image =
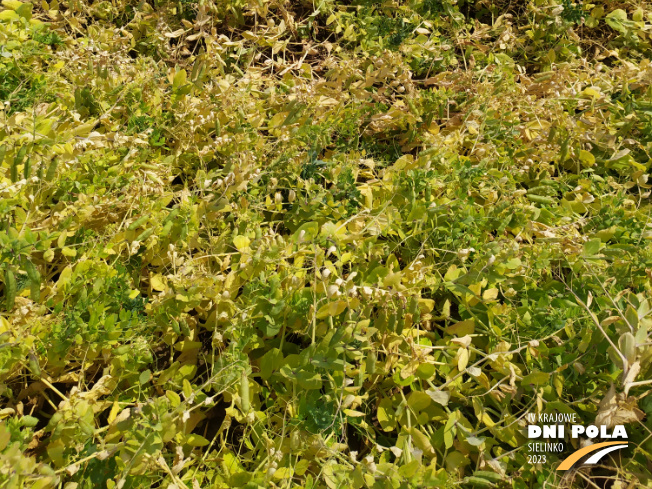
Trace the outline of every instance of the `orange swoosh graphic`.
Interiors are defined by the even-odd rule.
[[[627,444],[627,442],[621,441],[617,441],[613,442],[604,442],[591,445],[578,450],[572,454],[567,457],[559,466],[556,470],[567,470],[571,468],[577,461],[586,455],[590,453],[598,450],[602,448],[614,445],[620,445]]]

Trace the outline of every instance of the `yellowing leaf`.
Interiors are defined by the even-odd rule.
[[[155,275],[150,278],[150,283],[153,290],[160,291],[165,291],[167,288],[163,277],[159,274]]]
[[[272,128],[280,127],[286,119],[289,113],[290,112],[278,112],[270,119],[268,123],[268,127],[271,129]]]
[[[320,373],[308,372],[304,370],[300,370],[296,376],[298,385],[303,389],[310,390],[315,390],[320,389],[322,385],[322,381]]]
[[[446,333],[451,335],[464,336],[469,334],[473,334],[475,329],[475,321],[472,319],[462,321],[458,322],[446,328]]]
[[[545,384],[548,382],[550,375],[549,373],[538,371],[533,371],[533,372],[524,377],[520,383],[524,386],[528,386],[531,384],[537,386]]]
[[[418,303],[418,305],[420,312],[426,314],[431,312],[434,308],[435,303],[434,300],[430,299],[419,298]]]
[[[96,123],[94,122],[89,122],[91,123],[81,124],[75,127],[70,133],[74,136],[84,137],[88,137],[90,133],[93,129],[94,128]]]
[[[176,73],[173,79],[173,90],[177,90],[186,84],[187,76],[186,70],[182,69]]]
[[[277,480],[287,479],[292,477],[294,472],[292,468],[290,467],[279,467],[274,473],[273,478]]]
[[[408,406],[416,412],[421,411],[426,408],[431,404],[432,400],[428,394],[422,391],[413,391],[407,399]]]
[[[594,155],[590,152],[582,149],[581,151],[580,149],[579,159],[582,164],[583,168],[589,168],[595,165],[595,159]]]
[[[15,10],[22,6],[23,4],[24,3],[18,0],[2,0],[1,4],[9,9],[14,10]]]
[[[380,403],[378,407],[377,414],[378,421],[381,426],[383,430],[387,432],[392,431],[397,427],[397,423],[391,400],[387,398],[383,398]]]
[[[595,87],[588,87],[582,91],[582,95],[584,95],[591,98],[601,98],[602,96],[601,92]]]
[[[450,393],[443,391],[430,389],[426,391],[432,400],[445,407],[448,403],[450,398]]]
[[[207,445],[211,442],[202,436],[197,434],[192,434],[188,435],[186,439],[186,444],[187,444],[193,447],[202,447]]]
[[[435,452],[428,437],[421,431],[416,427],[412,427],[409,431],[409,433],[412,437],[413,442],[416,447],[423,451],[424,455],[431,457],[435,455]]]
[[[108,424],[112,424],[115,419],[116,419],[117,415],[120,410],[120,406],[117,399],[116,399],[113,404],[112,408],[108,416],[107,421]]]
[[[250,242],[249,238],[248,238],[244,236],[236,236],[233,238],[233,242],[236,248],[241,252],[245,250],[249,249]]]
[[[306,472],[310,465],[310,461],[306,459],[302,459],[296,463],[295,468],[295,472],[297,475],[302,476]]]
[[[32,10],[33,6],[32,3],[28,2],[21,5],[15,10],[17,14],[27,20],[30,20],[32,16]]]
[[[348,306],[347,302],[343,301],[336,301],[324,305],[318,310],[316,315],[317,319],[322,319],[333,316],[337,316],[343,312]]]
[[[359,192],[365,197],[365,207],[369,208],[370,210],[373,206],[373,193],[372,189],[369,185],[365,184],[358,187]]]
[[[170,38],[175,38],[179,37],[185,33],[185,29],[181,28],[177,30],[172,32],[165,33],[164,36]]]
[[[406,169],[406,167],[410,166],[414,161],[414,157],[410,154],[406,154],[408,155],[404,155],[397,159],[392,168],[396,170]]]
[[[70,281],[72,276],[72,269],[70,265],[67,265],[61,273],[57,282],[57,288],[61,288],[66,286]]]
[[[464,348],[463,348],[458,351],[458,361],[457,359],[458,370],[461,372],[465,369],[468,364],[469,358],[469,353],[468,349]]]
[[[482,296],[483,300],[488,301],[496,300],[498,296],[499,290],[496,288],[490,288],[492,289],[487,289],[483,292]]]
[[[170,401],[170,403],[172,407],[176,407],[180,405],[181,401],[181,397],[175,392],[170,390],[167,391],[166,392],[166,396]]]
[[[4,10],[0,12],[0,20],[3,20],[10,21],[19,19],[21,17],[13,10]]]
[[[395,288],[399,286],[401,282],[402,274],[401,272],[398,272],[394,273],[388,273],[383,280],[383,285],[386,287],[390,287],[390,286]]]
[[[464,271],[460,269],[459,270],[457,266],[453,264],[448,269],[444,277],[445,281],[453,281],[459,277],[463,272]]]
[[[344,409],[343,412],[346,416],[351,417],[362,417],[366,416],[366,414],[362,412],[349,409]]]

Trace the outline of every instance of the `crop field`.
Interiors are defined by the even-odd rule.
[[[641,0],[347,0],[2,0],[0,8],[0,489],[267,489],[401,489],[422,488],[571,489],[652,489],[652,179],[652,2]],[[595,463],[581,456],[609,441],[611,452]]]

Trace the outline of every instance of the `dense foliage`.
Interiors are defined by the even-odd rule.
[[[651,347],[652,223],[648,175],[652,145],[652,6],[646,1],[496,0],[351,0],[92,0],[3,0],[0,15],[0,245],[0,488],[217,488],[604,487],[652,487]],[[631,447],[598,467],[557,473],[558,455],[548,454],[548,464],[528,464],[524,429],[528,413],[575,412],[584,423],[626,424]]]

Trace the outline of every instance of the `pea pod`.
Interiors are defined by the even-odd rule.
[[[463,483],[471,486],[477,488],[492,488],[497,486],[494,483],[486,479],[480,477],[472,476],[468,476],[464,478]]]
[[[551,72],[545,72],[538,75],[534,80],[535,83],[540,83],[544,81],[550,80],[553,76],[554,74]]]
[[[179,214],[180,210],[179,208],[176,208],[172,210],[171,211],[168,215],[163,221],[163,223],[166,223],[171,221],[176,218],[177,215]]]
[[[12,183],[16,182],[18,179],[18,166],[16,162],[17,160],[18,159],[14,158],[10,170],[10,176]]]
[[[47,182],[50,182],[55,178],[58,165],[58,158],[54,157],[49,164],[45,179],[46,179]]]
[[[142,168],[150,170],[159,170],[160,168],[158,166],[146,163],[141,163],[140,166]]]
[[[41,371],[39,363],[38,358],[33,352],[30,352],[29,357],[28,364],[29,362],[29,369],[32,374],[36,379],[40,379],[41,377]]]
[[[514,216],[514,215],[510,213],[509,215],[508,215],[503,219],[501,221],[498,227],[497,226],[497,231],[498,233],[502,233],[511,222]]]
[[[180,336],[181,332],[179,324],[176,319],[172,318],[170,323],[173,330],[178,336],[179,334]]]
[[[11,169],[11,178],[12,182],[16,182],[18,179],[18,167],[22,162],[26,154],[27,150],[27,146],[22,146],[14,158]]]
[[[25,270],[27,274],[29,279],[34,282],[39,282],[40,284],[40,274],[33,263],[28,259],[27,258],[24,262],[24,270]]]
[[[627,332],[620,336],[619,343],[619,348],[623,355],[624,355],[628,362],[632,363],[636,360],[637,352],[636,340],[633,334],[629,332]]]
[[[15,277],[13,271],[8,267],[7,267],[4,274],[5,292],[5,306],[7,311],[11,311],[13,309],[15,302],[17,290],[17,285]]]
[[[381,333],[385,333],[387,330],[388,323],[388,319],[386,311],[381,311],[378,316],[378,317],[374,323],[374,325],[378,330]],[[369,316],[365,316],[363,317],[367,317]]]
[[[551,197],[539,195],[532,194],[528,194],[527,197],[530,201],[541,204],[553,205],[557,203],[557,200]]]
[[[406,98],[410,111],[417,117],[421,116],[420,115],[414,103],[414,101],[410,98]]]
[[[19,165],[22,164],[23,161],[27,152],[27,146],[22,146],[19,150],[15,158],[15,162]]]
[[[543,194],[552,195],[556,195],[557,191],[549,186],[543,185],[538,186],[532,187],[527,190],[528,195],[539,195]]]
[[[399,311],[397,315],[396,332],[399,335],[401,335],[405,326],[405,312],[404,307],[400,306],[399,307]]]
[[[559,162],[563,162],[567,159],[569,152],[569,146],[570,140],[569,138],[565,138],[561,143],[560,148],[559,158]]]
[[[129,345],[123,345],[118,347],[113,350],[114,355],[122,355],[126,353],[130,350],[131,346]]]
[[[80,419],[78,423],[79,423],[79,426],[83,433],[84,433],[88,436],[93,436],[95,432],[94,426],[84,419]]]
[[[128,230],[132,231],[136,229],[146,222],[149,218],[149,215],[144,215],[133,222],[128,226]]]
[[[24,178],[27,179],[30,177],[31,171],[31,157],[30,159],[29,157],[25,163],[23,171]]]
[[[392,313],[389,318],[389,320],[387,326],[387,330],[393,332],[395,331],[396,327],[397,320],[397,316],[396,313]]]
[[[376,351],[372,349],[370,349],[367,354],[367,360],[366,358],[367,368],[369,375],[373,375],[375,373],[377,360]]]
[[[168,235],[170,232],[174,223],[172,222],[174,221],[167,221],[162,229],[160,235],[164,237]]]
[[[40,300],[40,283],[32,282],[30,282],[30,297],[33,302],[39,302]]]
[[[243,370],[241,374],[240,393],[242,410],[246,415],[249,411],[251,406],[250,403],[250,395],[248,378],[246,372]]]
[[[191,333],[190,330],[190,329],[185,319],[181,319],[181,320],[179,323],[181,330],[182,333],[187,337],[189,337]]]
[[[20,421],[21,426],[33,428],[34,427],[38,424],[39,420],[38,418],[28,415],[23,415]]]
[[[138,236],[136,239],[136,241],[143,241],[150,237],[153,233],[154,232],[154,228],[150,228],[144,231],[140,234]]]
[[[331,338],[329,343],[329,347],[334,347],[343,337],[346,331],[344,327],[340,325],[335,332]]]
[[[410,300],[408,311],[408,312],[414,316],[419,312],[418,305],[418,297],[416,296],[412,296]]]
[[[355,386],[361,387],[363,384],[366,371],[366,364],[362,363],[359,368]]]
[[[27,273],[28,277],[30,281],[30,296],[33,302],[38,302],[40,299],[40,292],[41,278],[40,274],[31,260],[27,259],[24,263],[24,268]]]
[[[478,470],[473,473],[474,478],[475,477],[479,477],[490,481],[499,482],[503,480],[503,476],[497,473],[488,471]]]

